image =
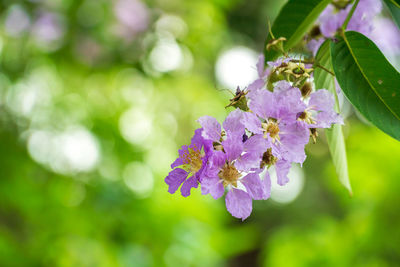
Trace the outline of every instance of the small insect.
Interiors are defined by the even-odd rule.
[[[224,108],[227,108],[231,106],[235,107],[239,107],[244,106],[243,105],[247,107],[247,104],[246,97],[245,97],[248,92],[246,89],[242,90],[238,87],[237,86],[236,92],[234,95],[234,96],[231,100],[230,98],[230,103]]]

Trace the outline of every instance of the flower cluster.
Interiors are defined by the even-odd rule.
[[[315,55],[325,38],[333,38],[343,24],[352,7],[351,1],[343,0],[336,1],[331,2],[318,18],[319,26],[312,31],[311,34],[313,39],[308,43],[308,47],[313,53]],[[373,0],[360,0],[360,1],[352,17],[347,26],[347,30],[357,31],[367,36],[370,36],[373,30],[373,26],[372,22],[374,18],[382,9],[382,5],[381,1]]]
[[[264,200],[269,198],[271,187],[269,171],[271,167],[275,168],[277,176],[277,183],[282,186],[289,182],[288,173],[293,163],[302,164],[306,158],[305,147],[311,136],[315,141],[317,137],[317,128],[329,128],[334,123],[343,123],[341,117],[334,110],[334,96],[324,88],[313,92],[309,79],[313,69],[289,57],[281,58],[274,62],[268,62],[269,68],[264,69],[264,59],[261,55],[257,68],[259,77],[244,90],[239,89],[229,105],[236,108],[226,118],[222,125],[214,118],[209,116],[203,116],[197,120],[202,127],[196,130],[189,146],[183,146],[179,151],[179,156],[171,166],[173,169],[165,179],[171,194],[176,192],[179,187],[183,196],[189,196],[191,188],[197,188],[200,184],[202,194],[210,194],[213,198],[218,199],[226,193],[225,200],[227,209],[233,216],[244,220],[252,213],[252,200]]]

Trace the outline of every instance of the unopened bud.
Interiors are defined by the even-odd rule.
[[[320,36],[321,35],[321,31],[319,26],[317,25],[315,26],[311,29],[311,30],[309,34],[309,36],[313,39]]]
[[[260,164],[260,168],[264,168],[266,166],[268,167],[274,165],[277,161],[278,159],[272,154],[272,150],[270,147],[263,155],[262,160]]]
[[[305,82],[303,86],[302,86],[300,90],[303,97],[303,98],[307,98],[310,94],[312,91],[312,86],[310,82]]]

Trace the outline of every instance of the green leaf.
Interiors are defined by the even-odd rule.
[[[384,1],[389,1],[398,8],[400,8],[400,0],[386,0]]]
[[[284,42],[284,50],[287,51],[298,43],[302,39],[306,32],[308,32],[319,15],[332,0],[289,0],[280,12],[272,27],[272,32],[275,38],[284,37],[288,40]],[[273,60],[279,56],[278,52],[272,49],[268,51],[266,49],[266,45],[272,40],[272,36],[269,34],[266,41],[264,49],[265,49],[265,62]]]
[[[384,132],[396,139],[400,141],[400,75],[395,69],[387,60],[382,53],[373,42],[363,35],[357,32],[350,31],[345,33],[337,41],[331,43],[331,52],[333,68],[339,83],[344,93],[349,100],[358,110],[369,121]]]
[[[384,0],[384,1],[388,8],[394,20],[398,27],[400,27],[400,4],[397,3],[393,1],[389,0]]]
[[[352,191],[349,178],[348,169],[345,141],[341,125],[337,124],[334,124],[331,129],[326,129],[325,132],[333,163],[339,180],[342,184],[349,192],[352,196]],[[335,108],[337,112],[340,112],[339,104],[336,92],[335,77],[320,68],[316,68],[314,72],[314,81],[316,89],[328,89],[335,97]],[[316,56],[316,63],[333,72],[330,50],[330,40],[326,40],[321,46]]]

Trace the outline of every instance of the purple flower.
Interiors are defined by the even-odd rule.
[[[360,0],[360,1],[352,17],[347,26],[347,30],[351,30],[360,32],[365,35],[370,36],[374,29],[372,21],[375,16],[382,10],[382,5],[381,1],[373,0]],[[322,12],[318,19],[320,25],[320,29],[323,36],[327,38],[333,38],[337,31],[343,24],[353,5],[348,5],[346,8],[338,10],[332,5],[328,5],[326,9]],[[314,56],[322,43],[323,39],[319,39],[318,41],[314,40],[310,41],[308,47],[313,52]]]
[[[243,164],[243,160],[242,155],[246,154],[245,145],[253,139],[251,138],[243,142],[243,136],[245,129],[242,120],[243,112],[239,110],[235,110],[229,114],[223,124],[225,134],[222,134],[222,127],[214,118],[207,116],[202,117],[198,120],[204,129],[203,136],[205,139],[209,140],[218,145],[218,149],[214,150],[211,157],[209,158],[209,162],[205,176],[201,181],[202,194],[210,194],[213,198],[217,199],[223,196],[226,187],[228,190],[226,197],[226,205],[227,209],[233,216],[244,220],[251,214],[252,208],[252,200],[268,199],[270,190],[270,182],[265,180],[261,180],[259,176],[260,170],[256,163],[252,166]]]
[[[223,135],[222,128],[218,121],[214,118],[210,116],[204,116],[200,118],[199,117],[198,121],[202,126],[204,130],[202,135],[205,139],[210,140],[214,142],[221,142]],[[227,134],[233,136],[242,138],[245,131],[244,125],[241,122],[242,115],[243,113],[240,109],[236,109],[229,114],[223,123],[223,126]]]
[[[204,177],[206,165],[212,149],[212,142],[204,139],[202,136],[203,129],[196,129],[189,146],[185,145],[179,150],[179,157],[172,163],[171,168],[174,168],[168,175],[165,180],[169,187],[168,192],[172,194],[176,192],[181,185],[181,194],[185,197],[189,196],[191,188],[197,188],[203,177]]]
[[[280,83],[279,86],[287,88],[272,93],[267,90],[261,90],[252,96],[250,100],[249,106],[253,113],[248,113],[243,116],[243,122],[246,128],[254,134],[244,145],[256,143],[258,145],[251,145],[248,150],[262,158],[266,165],[272,165],[276,163],[277,172],[280,179],[280,184],[284,184],[287,179],[286,176],[292,162],[303,163],[306,157],[304,152],[304,148],[309,139],[309,130],[297,121],[297,114],[305,110],[306,106],[301,99],[301,94],[298,88],[291,87],[289,83]]]
[[[360,1],[346,29],[360,32],[365,35],[369,35],[373,31],[372,23],[373,17],[377,15],[382,9],[382,4],[380,1],[372,0],[360,0]],[[353,5],[349,5],[344,9],[342,9],[337,12],[333,5],[329,5],[321,14],[319,18],[320,26],[321,31],[324,36],[328,38],[334,36],[336,32],[343,24]]]
[[[320,27],[321,33],[327,38],[333,37],[338,29],[341,27],[345,20],[349,11],[344,9],[339,11],[340,12],[336,12],[335,7],[332,5],[328,5],[326,9],[323,11],[319,17]]]
[[[226,197],[226,205],[227,209],[233,216],[244,220],[251,214],[252,206],[252,199],[259,200],[268,198],[270,194],[270,187],[267,187],[270,182],[261,180],[259,176],[260,170],[255,168],[250,171],[241,168],[240,162],[244,147],[242,142],[237,138],[233,137],[229,137],[222,142],[223,151],[215,151],[211,159],[206,173],[206,177],[201,181],[202,191],[203,194],[211,194],[213,198],[217,199],[224,195],[224,188],[228,189]]]
[[[312,53],[315,57],[320,47],[324,41],[323,37],[318,39],[313,39],[308,42],[307,47]]]
[[[390,61],[390,58],[399,54],[400,54],[400,30],[391,19],[387,18],[382,18],[382,17],[374,21],[374,29],[372,32],[370,37],[388,58]]]
[[[375,16],[381,12],[382,8],[382,3],[381,1],[371,0],[360,0],[360,1],[350,21],[351,24],[351,20],[362,20],[367,18],[371,18]],[[347,8],[349,12],[352,6],[348,6]]]
[[[334,97],[329,91],[324,89],[320,89],[310,95],[308,106],[304,111],[298,114],[298,120],[305,122],[306,127],[311,128],[330,128],[332,124],[336,123],[343,124],[343,119],[339,114],[335,112],[334,108],[335,102]]]
[[[360,1],[347,27],[347,30],[357,31],[369,37],[374,29],[373,22],[374,17],[382,11],[382,5],[381,1],[371,0],[360,0]],[[351,5],[346,8],[347,13],[350,12]]]

